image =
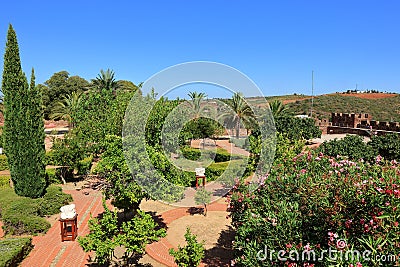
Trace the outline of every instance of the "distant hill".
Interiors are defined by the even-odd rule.
[[[353,113],[367,113],[371,114],[373,120],[384,121],[395,121],[400,122],[400,94],[372,93],[357,93],[353,94],[339,93],[331,94],[316,96],[314,98],[314,104],[313,111],[314,115],[321,119],[324,118],[330,119],[332,112]],[[280,96],[266,97],[268,102],[278,99],[288,106],[290,112],[292,112],[297,115],[304,114],[310,115],[311,101],[311,96],[301,95],[289,95],[285,96]],[[253,98],[248,100],[254,104],[261,103],[261,101]]]

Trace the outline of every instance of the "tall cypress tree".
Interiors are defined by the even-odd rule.
[[[35,85],[35,79],[33,69],[30,86],[22,70],[17,39],[16,34],[11,24],[8,30],[6,47],[4,59],[4,64],[2,84],[2,90],[4,97],[4,127],[3,131],[5,152],[7,156],[12,180],[14,185],[15,192],[19,195],[35,198],[43,195],[46,184],[45,177],[45,166],[43,162],[45,152],[44,143],[44,125],[40,90]]]

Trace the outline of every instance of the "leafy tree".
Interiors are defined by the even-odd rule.
[[[227,122],[227,123],[235,128],[236,132],[236,138],[239,138],[240,124],[243,123],[248,127],[245,128],[247,128],[251,125],[252,125],[255,118],[255,116],[252,110],[249,105],[248,105],[244,99],[244,96],[240,93],[235,93],[232,98],[228,103],[231,107],[232,111],[225,112],[222,116]]]
[[[115,79],[115,72],[112,70],[108,69],[105,71],[101,68],[100,73],[96,78],[91,80],[92,84],[92,88],[99,91],[104,90],[114,92],[118,89],[120,85]]]
[[[188,139],[198,139],[202,138],[204,142],[205,137],[206,138],[212,138],[218,135],[223,133],[224,129],[222,125],[221,125],[216,121],[212,119],[203,117],[198,117],[198,118],[190,121],[185,125],[180,134],[182,140],[181,143],[183,143],[182,141],[186,141]]]
[[[199,205],[204,205],[205,213],[204,211],[204,216],[208,215],[207,214],[207,206],[210,202],[211,200],[211,196],[212,192],[207,191],[206,189],[202,187],[197,190],[194,199],[196,204]]]
[[[309,139],[319,137],[321,136],[321,130],[315,125],[315,121],[310,118],[298,118],[290,116],[280,116],[275,119],[275,123],[277,132],[284,133],[290,140]]]
[[[89,82],[82,78],[78,76],[69,76],[69,73],[66,71],[59,71],[61,72],[54,73],[43,85],[39,85],[42,91],[43,95],[44,115],[47,120],[50,115],[55,104],[60,101],[64,101],[64,98],[70,95],[74,92],[86,91],[89,85]]]
[[[5,150],[10,168],[11,178],[14,184],[15,192],[19,195],[36,198],[41,196],[44,192],[46,184],[45,179],[45,167],[43,162],[45,154],[44,141],[44,126],[42,108],[42,98],[41,93],[35,85],[35,80],[34,71],[32,70],[30,86],[22,70],[16,33],[10,24],[8,31],[6,48],[4,59],[4,64],[2,84],[2,91],[4,95],[4,140]]]
[[[372,147],[367,145],[367,143],[363,142],[362,137],[355,135],[347,135],[346,137],[340,140],[336,139],[322,143],[318,149],[318,151],[330,156],[335,157],[339,155],[341,156],[345,156],[352,160],[356,160],[363,159],[370,161],[374,159],[376,153]]]
[[[106,198],[107,199],[111,199],[114,206],[125,211],[130,211],[139,209],[139,205],[143,198],[148,197],[142,190],[135,181],[132,176],[127,165],[123,153],[122,140],[121,136],[109,135],[105,138],[103,146],[104,146],[105,150],[101,157],[101,159],[96,168],[96,172],[101,176],[102,176],[106,179],[107,185],[103,192]]]
[[[165,229],[158,229],[158,226],[149,214],[139,211],[131,220],[120,222],[118,220],[118,215],[116,211],[110,211],[104,200],[103,202],[104,212],[101,218],[91,218],[88,223],[90,232],[89,234],[83,237],[78,237],[78,242],[85,252],[95,251],[96,255],[95,261],[101,264],[109,263],[114,256],[114,251],[116,247],[122,246],[126,249],[125,256],[127,260],[134,256],[140,256],[144,254],[144,250],[146,245],[155,241],[158,241],[160,237],[165,237],[166,233]]]
[[[199,266],[200,262],[204,257],[204,242],[199,243],[195,235],[191,233],[190,229],[188,227],[185,234],[185,239],[188,244],[184,247],[178,246],[178,250],[170,249],[169,254],[173,256],[176,264],[180,267],[194,267]]]

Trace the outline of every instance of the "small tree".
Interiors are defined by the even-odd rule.
[[[197,190],[194,199],[196,204],[199,205],[204,205],[204,216],[208,215],[207,214],[207,204],[209,204],[211,200],[211,192],[207,191],[206,189],[202,187]]]
[[[185,239],[187,243],[185,247],[178,246],[178,250],[170,249],[169,254],[174,257],[175,263],[180,267],[195,267],[199,265],[201,261],[204,257],[204,252],[205,248],[204,245],[204,241],[199,243],[197,239],[196,235],[192,234],[188,227],[185,234]]]
[[[150,215],[140,210],[131,220],[127,221],[119,222],[117,212],[109,210],[104,200],[103,202],[104,212],[101,219],[95,218],[91,218],[88,223],[90,232],[89,234],[83,237],[78,237],[78,242],[85,252],[94,251],[96,255],[95,261],[101,264],[109,263],[115,255],[114,254],[115,247],[123,246],[126,250],[125,255],[126,261],[135,256],[140,256],[145,252],[145,248],[147,244],[157,241],[162,237],[165,237],[166,232],[163,228],[159,229],[157,224]]]

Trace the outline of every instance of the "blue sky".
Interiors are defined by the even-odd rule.
[[[229,65],[241,71],[252,79],[266,95],[277,95],[297,93],[311,94],[311,71],[314,70],[314,86],[316,95],[354,88],[358,83],[358,89],[375,89],[400,93],[400,29],[400,1],[340,1],[224,1],[220,0],[186,1],[169,0],[151,1],[61,1],[18,1],[2,1],[0,15],[0,36],[1,72],[8,24],[12,24],[17,33],[24,71],[29,73],[31,66],[35,68],[38,83],[43,83],[55,72],[66,70],[72,75],[78,75],[88,80],[95,77],[101,69],[112,68],[116,73],[116,78],[130,80],[136,83],[144,81],[157,72],[172,65],[189,61],[214,61]],[[194,90],[202,91],[194,86]]]

